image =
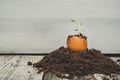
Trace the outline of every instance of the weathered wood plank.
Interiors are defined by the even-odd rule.
[[[20,56],[6,56],[7,58],[2,60],[0,60],[4,62],[0,68],[0,80],[8,80],[9,78],[14,72],[17,67],[17,66],[19,63],[20,58],[19,60]]]
[[[32,66],[28,66],[27,63],[29,61],[33,62],[33,63],[38,61],[42,59],[44,57],[42,56],[0,56],[0,80],[42,80],[42,77],[43,73],[39,74],[36,73],[36,71]],[[116,57],[118,58],[111,58],[116,61],[118,59],[120,59],[120,57]]]
[[[19,80],[17,79],[22,80],[41,80],[40,77],[41,79],[41,74],[37,74],[35,70],[34,70],[32,66],[28,66],[27,63],[28,61],[35,62],[36,62],[42,58],[41,56],[3,56],[5,57],[1,56],[0,57],[0,80]]]

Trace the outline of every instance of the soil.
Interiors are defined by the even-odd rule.
[[[120,65],[120,59],[119,59],[117,61]]]
[[[70,35],[69,34],[68,39],[71,37],[76,36],[80,37],[80,35],[83,39],[84,37],[86,41],[87,37],[85,36],[81,33],[79,34],[74,35]]]
[[[27,65],[32,65],[32,62],[30,61],[28,61]]]
[[[120,62],[120,59],[118,59],[117,62]]]
[[[85,52],[73,52],[67,48],[61,47],[60,48],[54,51],[49,53],[49,55],[46,55],[41,61],[37,61],[39,62],[33,64],[33,67],[38,69],[38,73],[43,72],[44,72],[44,74],[48,73],[49,72],[55,75],[60,78],[71,78],[71,79],[75,77],[76,76],[82,76],[90,74],[95,74],[95,73],[107,75],[116,74],[120,74],[120,65],[116,64],[113,60],[108,57],[104,56],[99,50],[93,49],[89,49]],[[65,76],[65,74],[67,74],[70,76]]]

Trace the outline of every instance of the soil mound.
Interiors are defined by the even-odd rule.
[[[116,74],[120,74],[120,66],[113,61],[113,60],[108,57],[104,56],[99,50],[94,49],[90,49],[85,52],[73,52],[67,48],[61,47],[60,48],[50,53],[48,54],[50,55],[45,56],[42,60],[38,62],[33,64],[33,68],[34,67],[38,69],[38,73],[42,71],[44,72],[44,74],[49,72],[54,74],[58,77],[63,78],[73,78],[75,76],[82,76],[90,74],[95,74],[95,73],[107,75]],[[68,76],[62,75],[64,74],[68,74]]]

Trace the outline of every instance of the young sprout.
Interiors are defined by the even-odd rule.
[[[84,30],[82,28],[83,23],[81,22],[78,23],[77,21],[72,19],[73,20],[69,20],[77,25],[75,27],[75,32],[76,30],[79,34],[83,34],[81,33],[84,32]]]

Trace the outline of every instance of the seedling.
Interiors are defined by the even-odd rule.
[[[83,31],[84,33],[84,29],[82,29],[82,27],[83,23],[81,22],[77,22],[77,21],[72,19],[71,21],[70,19],[71,22],[76,24],[75,27],[75,31],[79,32],[78,33],[78,34],[82,34]]]

